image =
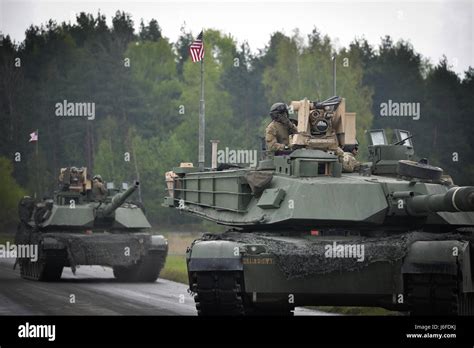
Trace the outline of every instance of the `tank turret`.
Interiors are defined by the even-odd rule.
[[[102,206],[99,208],[101,212],[102,216],[108,216],[110,215],[119,207],[137,190],[139,186],[139,182],[135,180],[135,183],[124,192],[122,193],[118,193],[114,195],[110,203],[106,204],[102,207]]]

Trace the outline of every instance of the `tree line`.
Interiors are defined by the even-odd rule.
[[[197,152],[200,81],[200,64],[191,61],[187,50],[194,38],[189,30],[184,27],[175,43],[163,36],[158,21],[141,22],[137,34],[130,14],[117,11],[109,28],[103,14],[78,14],[75,23],[57,23],[51,20],[42,26],[29,26],[23,43],[13,43],[7,34],[0,47],[0,168],[2,183],[0,187],[0,220],[3,225],[15,224],[17,200],[24,194],[50,196],[56,188],[59,169],[66,166],[88,166],[89,173],[100,174],[105,180],[118,183],[139,178],[142,183],[141,195],[149,217],[155,224],[171,224],[183,221],[183,217],[160,206],[165,190],[164,173],[181,162],[197,162]],[[332,95],[332,55],[337,55],[337,94],[346,98],[346,109],[357,113],[358,140],[362,150],[367,143],[366,130],[373,128],[402,128],[415,133],[414,144],[419,157],[429,157],[430,163],[443,167],[458,184],[471,184],[474,172],[473,151],[473,70],[471,66],[461,79],[443,57],[433,65],[421,56],[408,41],[393,42],[390,37],[383,37],[376,48],[363,39],[356,39],[347,47],[336,49],[330,38],[315,29],[305,36],[296,30],[291,36],[277,31],[270,36],[266,47],[252,53],[247,43],[240,44],[229,34],[210,29],[204,31],[205,61],[206,159],[210,160],[210,139],[220,139],[219,148],[244,149],[261,149],[260,139],[269,120],[268,109],[273,102],[303,99],[322,100]],[[408,117],[381,117],[381,105],[389,101],[419,103],[420,115],[418,120]],[[95,118],[57,116],[57,103],[94,103]],[[39,129],[38,151],[36,156],[35,144],[28,142],[30,133]]]

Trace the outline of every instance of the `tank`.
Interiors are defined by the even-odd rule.
[[[59,178],[59,188],[51,198],[38,201],[30,197],[24,197],[19,203],[19,217],[20,221],[15,238],[16,245],[31,250],[30,255],[18,255],[15,266],[19,265],[21,277],[26,279],[44,281],[55,281],[60,280],[64,267],[71,267],[73,274],[80,265],[99,265],[112,267],[114,275],[119,281],[132,282],[155,282],[164,265],[168,251],[168,242],[163,236],[151,234],[151,226],[145,215],[143,206],[139,203],[130,201],[131,196],[136,192],[140,185],[138,180],[131,185],[124,183],[117,189],[113,183],[104,183],[99,175],[90,180],[87,175],[87,168],[62,168]]]
[[[369,130],[368,162],[359,163],[357,171],[344,172],[346,156],[340,149],[345,145],[355,143],[355,114],[346,112],[344,98],[332,97],[329,103],[304,100],[289,103],[298,115],[298,133],[290,136],[291,151],[265,154],[256,167],[221,169],[180,166],[167,173],[168,193],[164,204],[185,213],[229,227],[228,231],[220,234],[206,233],[187,249],[187,266],[190,290],[194,293],[198,315],[292,315],[296,306],[351,306],[378,307],[419,315],[474,315],[473,290],[474,186],[459,187],[438,167],[430,165],[426,158],[415,162],[414,139],[405,129],[391,132],[398,138],[389,144],[384,130]]]

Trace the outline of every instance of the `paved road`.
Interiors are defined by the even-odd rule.
[[[115,280],[111,268],[96,266],[81,266],[74,276],[69,268],[64,269],[62,279],[58,282],[51,283],[30,281],[21,279],[19,275],[19,269],[12,270],[14,261],[10,259],[0,259],[0,315],[196,315],[193,297],[187,293],[187,285],[159,278],[156,283],[146,284],[121,283]],[[301,308],[297,308],[295,312],[298,315],[328,315],[328,313]],[[75,299],[75,303],[71,303],[71,299]]]

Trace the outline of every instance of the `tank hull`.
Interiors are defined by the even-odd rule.
[[[430,234],[415,232],[388,237],[373,237],[369,238],[332,236],[295,236],[294,232],[282,234],[229,232],[222,235],[206,235],[200,240],[195,241],[187,255],[187,260],[190,288],[195,294],[199,314],[290,314],[296,306],[357,306],[378,307],[416,314],[451,314],[474,315],[472,270],[473,237],[458,234],[434,236]],[[206,296],[206,286],[209,282],[198,280],[209,277],[217,282],[214,286],[218,295],[220,285],[233,279],[239,284],[234,290],[242,300],[237,306],[242,309],[237,313],[229,311],[229,304],[222,301],[223,295]],[[357,251],[357,245],[365,247],[364,254],[345,252],[341,249],[339,253],[330,251],[335,245],[354,246],[353,251]],[[451,256],[453,248],[460,252],[456,257]],[[416,297],[422,291],[432,295]],[[431,291],[434,286],[440,294]],[[227,288],[222,294],[229,293]]]
[[[75,274],[77,267],[81,265],[96,265],[112,267],[117,278],[126,281],[155,281],[164,265],[168,250],[168,245],[165,237],[144,232],[124,232],[116,233],[104,232],[87,234],[83,232],[59,231],[40,231],[22,222],[19,226],[15,239],[16,245],[30,245],[38,249],[38,260],[34,261],[26,258],[18,258],[21,276],[27,279],[53,281],[60,279],[63,267],[70,267]],[[128,270],[136,270],[135,275],[122,276],[123,274],[134,273]],[[140,267],[144,263],[151,263],[151,265]]]

